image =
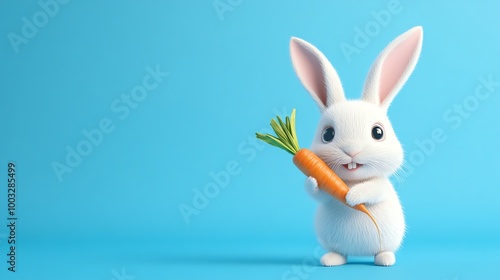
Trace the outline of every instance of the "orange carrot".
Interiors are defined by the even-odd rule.
[[[271,125],[276,134],[276,137],[269,134],[256,134],[257,138],[277,147],[281,148],[293,155],[293,162],[306,176],[315,178],[319,188],[328,193],[346,205],[356,210],[363,212],[372,220],[376,227],[378,234],[380,246],[381,246],[381,236],[379,227],[376,221],[364,204],[360,204],[353,207],[346,204],[346,198],[349,188],[342,180],[324,161],[311,151],[307,149],[299,147],[295,129],[295,108],[290,118],[286,117],[285,123],[277,116],[278,122],[271,120]]]
[[[306,176],[315,178],[319,188],[328,193],[346,205],[346,196],[349,190],[349,188],[335,172],[322,160],[318,156],[308,149],[302,148],[294,155],[293,160],[294,163]],[[364,204],[359,204],[353,207],[350,207],[362,212],[369,216],[369,217],[374,223],[380,238],[380,230],[376,221]]]

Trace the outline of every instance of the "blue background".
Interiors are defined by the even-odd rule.
[[[0,226],[0,273],[2,279],[127,279],[126,274],[137,279],[307,279],[379,278],[392,279],[463,279],[494,278],[500,245],[498,148],[500,137],[496,123],[500,101],[500,86],[485,100],[481,100],[458,125],[442,116],[456,104],[470,102],[482,76],[500,82],[499,2],[493,1],[399,1],[401,10],[369,38],[369,43],[348,59],[339,47],[343,42],[354,45],[355,28],[363,29],[375,20],[372,13],[387,9],[389,1],[367,1],[344,3],[329,1],[219,1],[232,7],[219,15],[212,1],[127,1],[68,1],[16,52],[8,38],[9,31],[20,35],[24,16],[30,21],[42,7],[33,1],[3,1],[0,5],[0,89],[1,167],[0,218],[7,223],[7,162],[16,162],[18,183],[17,273],[7,272],[7,227]],[[394,182],[406,212],[408,232],[394,268],[372,267],[370,258],[352,259],[352,264],[335,268],[318,267],[313,221],[316,204],[303,192],[304,176],[292,165],[288,153],[251,142],[254,132],[264,129],[275,114],[288,114],[297,107],[297,128],[302,146],[309,146],[319,117],[318,109],[295,75],[290,62],[288,46],[291,35],[303,38],[320,48],[338,70],[348,98],[358,98],[371,63],[384,46],[401,33],[418,24],[425,28],[422,56],[412,76],[390,107],[389,115],[406,153],[406,159],[413,167]],[[115,128],[69,173],[65,173],[60,182],[53,169],[53,162],[65,163],[67,145],[75,149],[85,138],[81,131],[96,129],[103,118],[110,118]],[[179,210],[180,204],[191,205],[195,192],[215,180],[209,174],[224,171],[228,163],[237,165],[239,173],[229,177],[229,182],[187,225]],[[111,108],[113,102],[143,82],[147,66],[169,73],[123,120]],[[425,155],[417,143],[431,138],[434,129],[442,129],[447,138]],[[306,273],[292,275],[297,267]]]

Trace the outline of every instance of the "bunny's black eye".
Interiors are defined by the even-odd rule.
[[[333,127],[327,127],[323,130],[322,139],[323,143],[328,143],[332,141],[335,135],[335,131],[334,131]]]
[[[380,141],[384,139],[384,133],[382,127],[379,125],[374,125],[372,129],[372,137],[376,140]]]

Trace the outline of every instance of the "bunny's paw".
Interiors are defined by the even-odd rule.
[[[344,256],[334,252],[330,252],[328,253],[327,253],[322,256],[320,261],[323,266],[339,266],[344,264],[347,262],[347,258]]]
[[[375,259],[374,261],[375,265],[382,266],[390,266],[394,265],[396,261],[395,256],[393,252],[385,251],[383,251],[375,255]]]
[[[306,180],[305,182],[305,186],[306,188],[310,193],[315,194],[319,191],[319,186],[318,188],[317,180],[313,177],[309,176]]]
[[[362,189],[356,187],[352,187],[348,192],[346,196],[346,202],[349,206],[353,207],[360,204],[365,203],[364,192]]]

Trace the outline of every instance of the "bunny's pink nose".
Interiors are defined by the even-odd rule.
[[[342,150],[344,153],[352,158],[353,157],[360,153],[362,151],[358,151],[354,152],[348,150],[346,151],[347,150]]]

